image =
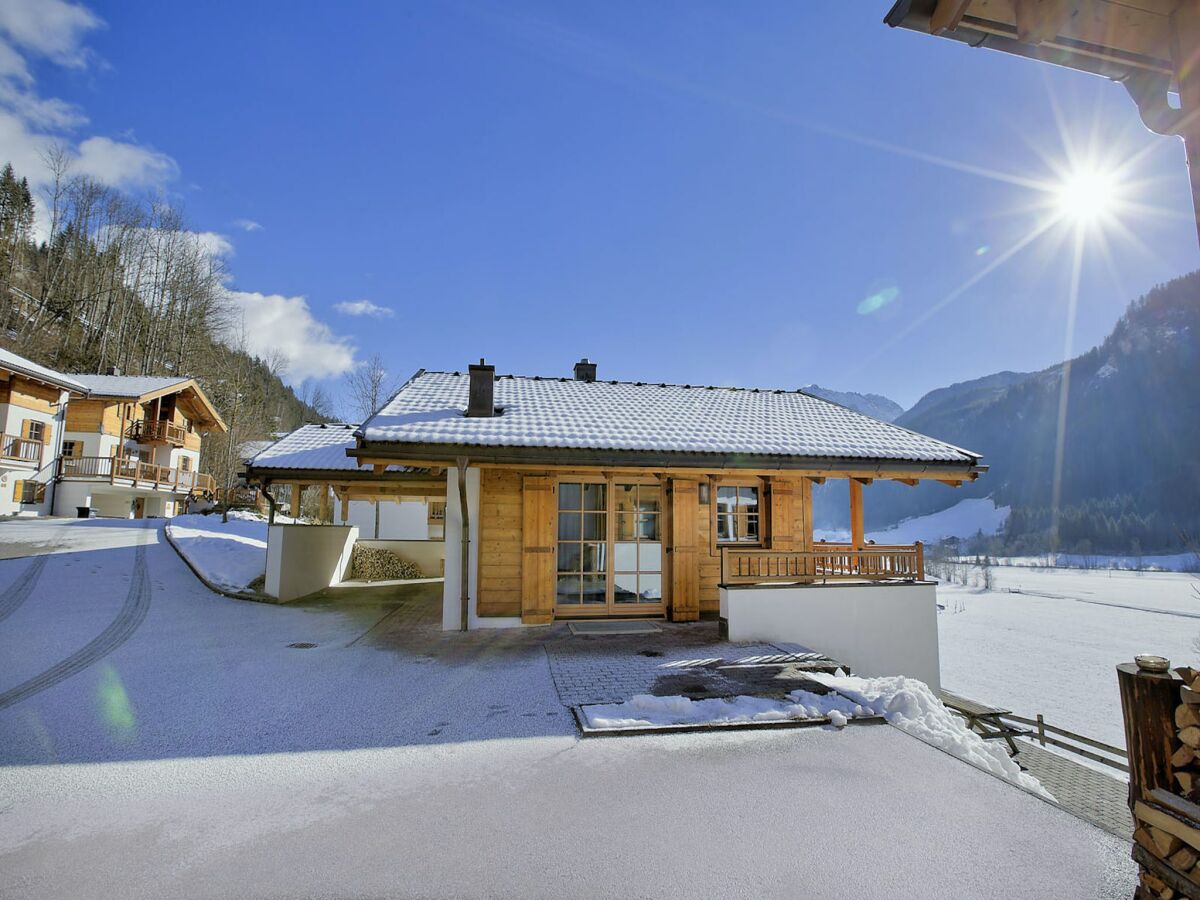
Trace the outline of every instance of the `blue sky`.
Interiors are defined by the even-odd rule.
[[[213,3],[105,2],[85,7],[0,0],[0,78],[8,71],[10,90],[0,91],[0,155],[28,161],[39,142],[53,137],[77,147],[82,168],[131,190],[162,190],[183,204],[191,225],[222,249],[257,346],[279,345],[293,360],[291,378],[320,377],[335,389],[340,371],[377,351],[398,376],[422,367],[456,369],[483,355],[504,371],[565,375],[581,355],[598,360],[602,377],[792,387],[815,381],[838,389],[882,392],[907,405],[934,387],[1004,369],[1038,369],[1064,356],[1073,257],[1070,225],[1055,226],[1006,258],[1045,218],[1044,195],[1027,184],[1049,178],[1071,155],[1130,159],[1120,178],[1138,209],[1120,211],[1121,226],[1086,236],[1073,351],[1102,339],[1129,300],[1155,284],[1200,266],[1181,142],[1146,133],[1122,88],[1107,81],[885,27],[886,1],[823,6],[788,3]],[[38,113],[30,97],[74,114]]]

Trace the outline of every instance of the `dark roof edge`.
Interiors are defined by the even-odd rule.
[[[782,456],[778,455],[671,451],[611,450],[583,448],[528,447],[359,441],[359,446],[346,451],[351,458],[408,459],[443,461],[450,465],[461,456],[475,462],[521,465],[538,464],[565,464],[599,466],[630,466],[666,468],[814,470],[838,470],[862,472],[864,476],[883,470],[918,474],[924,472],[968,475],[986,472],[988,467],[978,463],[979,456],[957,461],[920,461],[884,458]]]
[[[378,475],[370,469],[340,469],[257,467],[247,465],[240,474],[244,479],[257,481],[264,480],[281,482],[315,480],[332,482],[387,481],[405,482],[412,481],[445,480],[445,475],[434,475],[428,471],[389,471]]]

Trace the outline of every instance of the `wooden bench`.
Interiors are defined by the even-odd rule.
[[[1007,743],[1014,757],[1020,752],[1012,737],[1027,735],[1029,732],[1011,727],[1003,721],[1002,717],[1012,714],[1012,711],[986,705],[969,699],[948,691],[942,690],[939,697],[948,709],[965,719],[969,728],[977,732],[985,740],[1004,739]]]

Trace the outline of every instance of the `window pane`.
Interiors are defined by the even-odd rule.
[[[581,580],[583,604],[606,604],[606,577],[602,575],[584,575]]]
[[[734,527],[733,523],[734,517],[730,514],[719,513],[717,517],[717,537],[718,541],[730,541],[734,539]]]
[[[606,572],[606,553],[607,545],[602,543],[583,544],[582,567],[583,572]]]
[[[558,523],[558,540],[563,541],[579,541],[582,536],[582,513],[560,512]]]
[[[558,559],[557,564],[559,572],[576,572],[580,571],[581,559],[580,544],[572,543],[559,543],[557,553]]]
[[[640,575],[638,580],[639,582],[639,592],[642,602],[658,602],[661,598],[661,576],[657,575]]]
[[[638,497],[639,509],[644,512],[658,512],[660,509],[660,504],[661,488],[655,485],[643,485],[639,487]]]
[[[618,513],[628,513],[636,511],[637,503],[637,486],[625,484],[626,485],[618,484],[614,486],[614,494],[615,508]]]
[[[750,512],[757,512],[758,506],[758,489],[755,487],[741,487],[739,490],[739,506]]]
[[[589,483],[583,485],[583,500],[584,504],[583,508],[587,510],[597,510],[601,511],[606,510],[606,485],[602,484]]]
[[[614,575],[614,602],[619,603],[634,603],[638,601],[638,595],[637,584],[638,576],[633,574]]]
[[[616,520],[616,539],[620,541],[627,541],[634,540],[636,536],[635,528],[636,518],[634,513],[618,513]]]
[[[656,542],[644,542],[639,545],[639,571],[651,573],[661,572],[661,544]]]
[[[559,509],[565,509],[576,510],[581,509],[581,485],[573,483],[563,483],[559,485]]]
[[[732,510],[737,501],[737,488],[729,486],[719,486],[717,489],[717,505],[718,513]]]
[[[751,542],[757,542],[759,539],[759,523],[757,515],[750,515],[745,517],[743,525],[744,529],[740,539]]]
[[[639,515],[638,528],[638,537],[642,540],[649,540],[653,541],[660,540],[660,516],[657,514],[649,514],[643,513]]]
[[[556,601],[560,604],[576,604],[580,603],[580,580],[579,576],[559,576],[557,583],[557,588]]]
[[[606,516],[602,513],[583,513],[583,539],[588,540],[606,540]]]
[[[637,543],[617,542],[614,549],[614,571],[623,572],[637,572]]]

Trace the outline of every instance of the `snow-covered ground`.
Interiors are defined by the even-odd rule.
[[[1028,568],[1116,569],[1134,571],[1142,570],[1195,573],[1200,569],[1200,560],[1194,552],[1134,556],[1130,555],[1077,554],[1053,553],[1040,556],[1000,557],[997,561],[1005,565]]]
[[[948,537],[970,538],[981,531],[986,535],[994,535],[1002,529],[1010,511],[1010,507],[997,507],[990,498],[965,499],[947,509],[928,515],[907,519],[887,529],[868,533],[865,537],[880,544],[909,544],[919,541],[932,544]],[[849,541],[849,532],[845,530],[818,530],[814,532],[815,538],[835,542]]]
[[[1200,634],[1200,597],[1194,592],[1200,581],[1186,574],[1001,567],[993,567],[993,590],[984,592],[977,587],[938,585],[938,600],[945,607],[938,617],[943,686],[970,698],[1002,706],[1028,718],[1042,712],[1047,722],[1118,746],[1125,746],[1115,666],[1147,651],[1169,657],[1174,664],[1196,664],[1200,655],[1193,643]]]
[[[0,862],[5,897],[522,895],[643,895],[925,897],[1044,896],[1094,898],[1130,896],[1134,874],[1126,844],[891,727],[580,740],[555,687],[537,629],[460,635],[416,632],[403,608],[355,604],[290,607],[236,601],[205,590],[161,537],[154,522],[25,523],[35,543],[59,548],[53,557],[0,560],[5,616],[0,623]],[[363,639],[395,611],[394,643]],[[820,828],[779,827],[790,811]],[[14,700],[13,689],[33,683],[38,689]],[[0,522],[0,542],[17,534]]]
[[[229,513],[229,521],[223,523],[221,514],[199,515],[180,515],[170,520],[166,527],[179,550],[212,583],[229,590],[244,590],[257,578],[265,574],[268,522],[257,514],[234,510]]]

